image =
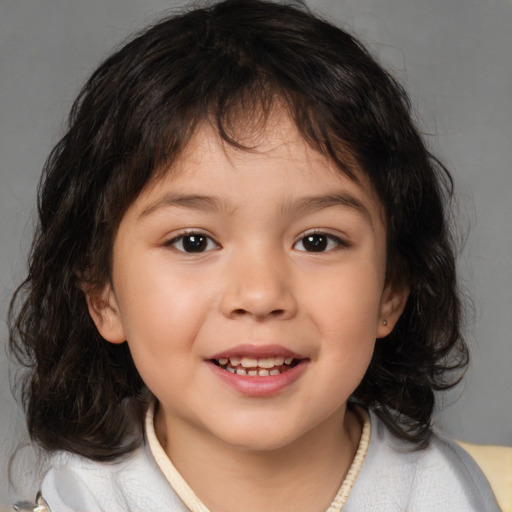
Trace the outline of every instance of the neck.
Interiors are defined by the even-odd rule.
[[[329,506],[346,476],[355,455],[361,434],[361,425],[354,413],[343,409],[292,443],[280,448],[267,451],[246,450],[228,445],[216,438],[205,436],[203,431],[187,428],[180,428],[179,424],[171,423],[157,412],[155,424],[158,437],[164,449],[184,479],[211,512],[237,512],[242,509],[246,512],[290,512],[300,510],[306,512],[324,512]]]

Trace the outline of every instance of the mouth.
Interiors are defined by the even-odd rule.
[[[276,376],[285,373],[299,364],[301,360],[293,357],[276,356],[272,356],[256,358],[251,356],[245,356],[237,357],[224,357],[216,358],[209,360],[216,366],[230,373],[242,376],[257,377],[263,377]]]
[[[310,361],[308,357],[294,352],[278,344],[253,344],[249,343],[235,346],[225,351],[212,355],[207,359],[208,365],[222,382],[238,394],[246,397],[267,398],[278,395],[289,389],[294,389],[295,385],[307,371]]]

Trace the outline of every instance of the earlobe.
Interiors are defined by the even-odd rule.
[[[383,338],[389,335],[398,321],[405,307],[409,294],[409,289],[407,288],[396,290],[389,286],[384,291],[382,298],[379,321],[377,328],[377,338]]]
[[[86,299],[89,313],[101,336],[111,343],[119,344],[125,342],[126,338],[116,298],[112,286],[108,283],[101,291],[87,283],[82,282],[81,287]]]

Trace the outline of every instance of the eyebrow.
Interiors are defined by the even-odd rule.
[[[366,217],[370,224],[373,224],[370,212],[360,200],[354,196],[345,192],[341,192],[331,194],[306,197],[293,201],[287,201],[281,206],[280,213],[286,215],[299,213],[300,214],[312,213],[327,208],[340,207],[352,209]],[[232,211],[233,207],[219,197],[213,196],[197,195],[175,194],[166,194],[145,208],[138,216],[139,220],[149,216],[160,209],[168,207],[175,207],[196,210],[208,213],[230,210]]]
[[[341,207],[351,209],[363,215],[373,225],[371,214],[364,204],[356,197],[351,194],[344,192],[338,192],[338,193],[316,196],[305,197],[295,201],[285,203],[281,208],[281,212],[285,214],[290,213],[312,213],[323,209],[335,207]]]
[[[214,196],[175,194],[166,194],[153,203],[146,207],[138,216],[139,220],[145,218],[161,208],[170,207],[176,207],[197,210],[207,212],[215,212],[220,210],[227,209],[227,205],[219,198]]]

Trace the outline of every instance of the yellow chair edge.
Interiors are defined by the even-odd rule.
[[[472,444],[461,441],[457,441],[462,448],[469,453],[480,467],[487,478],[492,488],[498,502],[503,512],[512,512],[512,447]]]

